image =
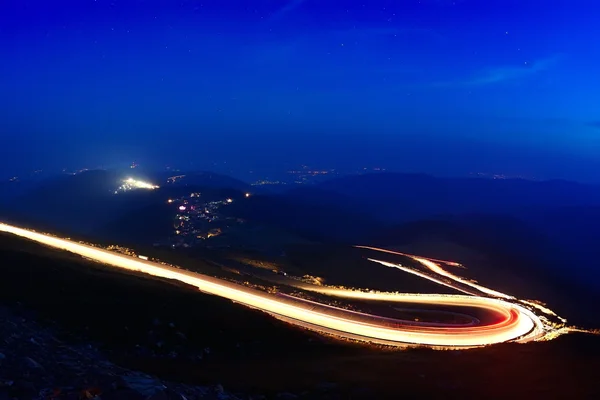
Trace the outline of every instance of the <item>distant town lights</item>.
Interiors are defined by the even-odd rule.
[[[228,203],[232,203],[234,201],[230,198],[229,198],[225,201]]]
[[[151,189],[151,190],[159,188],[159,186],[146,182],[133,179],[134,178],[129,178],[124,182],[126,183],[134,188],[145,189]]]
[[[129,178],[122,180],[123,184],[119,187],[115,193],[123,192],[136,189],[142,189],[151,190],[158,189],[159,186],[146,182],[134,179],[135,178]]]

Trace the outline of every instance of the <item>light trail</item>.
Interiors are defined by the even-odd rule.
[[[369,246],[360,245],[356,245],[352,247],[371,250],[392,254],[401,255],[413,258],[417,256],[411,254],[400,252],[390,250],[386,249],[373,247]],[[437,263],[445,264],[456,267],[463,267],[463,265],[459,263],[447,260],[443,260],[429,257],[423,257],[419,257],[419,258],[431,261]]]
[[[320,292],[341,297],[368,300],[388,301],[418,304],[476,308],[498,316],[500,320],[492,324],[473,326],[431,324],[397,320],[391,324],[388,318],[354,312],[322,304],[308,304],[297,299],[288,299],[189,271],[117,253],[45,234],[0,223],[0,231],[16,235],[56,248],[71,252],[101,263],[128,270],[137,271],[159,277],[177,280],[196,287],[202,292],[223,297],[238,303],[270,313],[278,318],[304,327],[350,339],[358,339],[372,342],[399,345],[413,344],[426,345],[437,348],[467,348],[509,341],[524,342],[543,339],[548,335],[549,328],[538,316],[524,306],[512,303],[503,299],[473,296],[430,294],[369,293],[328,288],[321,288]]]
[[[402,265],[374,259],[368,257],[368,260],[391,268],[395,268],[431,281],[440,285],[445,286],[464,293],[472,295],[476,295],[471,291],[469,291],[461,288],[457,288],[456,286],[436,278],[428,275],[424,273],[407,267],[403,267]]]
[[[354,247],[371,250],[409,257],[425,266],[433,272],[441,276],[443,276],[454,281],[474,288],[481,292],[494,297],[502,298],[511,300],[515,299],[514,297],[482,286],[474,282],[457,276],[443,269],[435,262],[428,258],[420,257],[404,253],[374,247],[364,246],[356,246]],[[450,262],[438,260],[440,262],[450,263]]]

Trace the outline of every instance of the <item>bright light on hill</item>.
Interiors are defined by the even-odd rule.
[[[122,185],[115,191],[115,194],[122,192],[139,189],[153,190],[159,188],[159,186],[146,182],[132,178],[128,178],[122,181]]]

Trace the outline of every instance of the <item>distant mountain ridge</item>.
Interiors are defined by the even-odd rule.
[[[63,175],[46,180],[6,203],[1,211],[4,217],[12,221],[29,223],[39,226],[46,226],[69,232],[89,234],[109,233],[112,226],[118,239],[129,233],[144,234],[149,235],[165,229],[165,234],[173,227],[164,222],[175,216],[172,209],[165,206],[167,199],[180,197],[195,192],[202,192],[210,198],[243,197],[243,191],[231,187],[246,188],[243,182],[221,175],[209,173],[192,173],[186,182],[166,183],[166,175],[162,183],[160,174],[153,174],[140,171],[91,170],[73,175]],[[114,193],[127,177],[146,180],[161,187],[154,190],[134,190],[117,194]]]
[[[354,212],[329,204],[313,204],[307,203],[290,196],[270,195],[272,196],[256,195],[243,202],[235,202],[225,210],[229,215],[245,219],[255,223],[269,225],[293,232],[311,240],[348,242],[353,243],[367,237],[374,230],[379,229],[380,223],[359,212]]]
[[[397,222],[417,220],[435,215],[445,215],[471,213],[507,213],[517,216],[525,215],[532,210],[538,211],[568,206],[572,207],[585,206],[593,204],[600,205],[600,185],[591,185],[565,181],[530,181],[518,179],[438,178],[421,174],[380,173],[343,177],[323,182],[310,187],[302,188],[291,191],[292,195],[314,201],[324,201],[314,194],[318,191],[325,192],[347,197],[375,217]]]
[[[249,191],[252,187],[248,184],[240,180],[229,176],[208,171],[175,171],[173,172],[163,172],[149,174],[153,179],[159,182],[163,185],[174,186],[196,186],[210,188],[230,189],[242,191]]]
[[[600,186],[561,181],[536,182],[521,180],[499,180],[468,178],[440,178],[416,174],[382,173],[343,177],[312,185],[301,185],[279,194],[257,194],[245,183],[234,178],[210,172],[178,172],[112,171],[96,170],[46,180],[0,207],[2,218],[17,222],[31,222],[33,226],[46,226],[67,232],[103,235],[119,241],[133,237],[142,241],[170,234],[175,211],[165,204],[168,198],[176,198],[197,191],[217,199],[230,198],[245,198],[222,209],[228,216],[246,220],[251,224],[275,228],[310,240],[328,243],[390,245],[407,244],[426,236],[437,237],[499,257],[528,259],[533,263],[546,265],[557,270],[562,265],[576,265],[581,274],[595,274],[595,260],[599,259],[596,242],[600,234]],[[144,178],[162,187],[155,190],[136,190],[115,195],[114,191],[127,176]],[[245,199],[246,190],[252,195]]]
[[[564,279],[577,281],[586,285],[600,287],[600,273],[597,262],[600,258],[597,242],[600,237],[600,186],[558,180],[541,182],[523,180],[467,178],[440,178],[419,174],[379,173],[344,177],[292,190],[285,194],[291,198],[301,199],[308,205],[316,207],[340,203],[340,209],[349,214],[358,213],[364,218],[379,222],[378,226],[365,226],[365,231],[370,230],[369,243],[380,246],[389,245],[409,245],[420,240],[421,248],[435,252],[440,240],[452,242],[482,252],[495,259],[498,265],[517,265],[558,274]]]

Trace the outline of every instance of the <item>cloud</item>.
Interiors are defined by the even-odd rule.
[[[384,36],[394,37],[399,36],[401,37],[413,35],[417,35],[434,39],[440,41],[446,41],[446,38],[433,29],[425,28],[381,28],[363,27],[361,28],[357,28],[331,31],[330,34],[341,37],[348,37],[364,39],[373,38]]]
[[[561,57],[559,54],[554,56],[539,60],[532,63],[525,63],[519,66],[504,66],[489,68],[464,81],[446,82],[435,84],[435,86],[452,86],[456,85],[463,86],[479,86],[495,84],[507,81],[520,79],[548,69],[557,63]]]
[[[271,21],[277,20],[282,18],[283,17],[287,14],[301,6],[306,0],[290,0],[288,3],[278,10],[273,13],[270,18]]]
[[[471,79],[463,83],[469,85],[483,85],[492,84],[504,81],[517,79],[528,76],[547,69],[556,62],[556,58],[548,58],[536,62],[530,65],[524,64],[518,67],[514,66],[506,66],[489,69],[482,74]]]

